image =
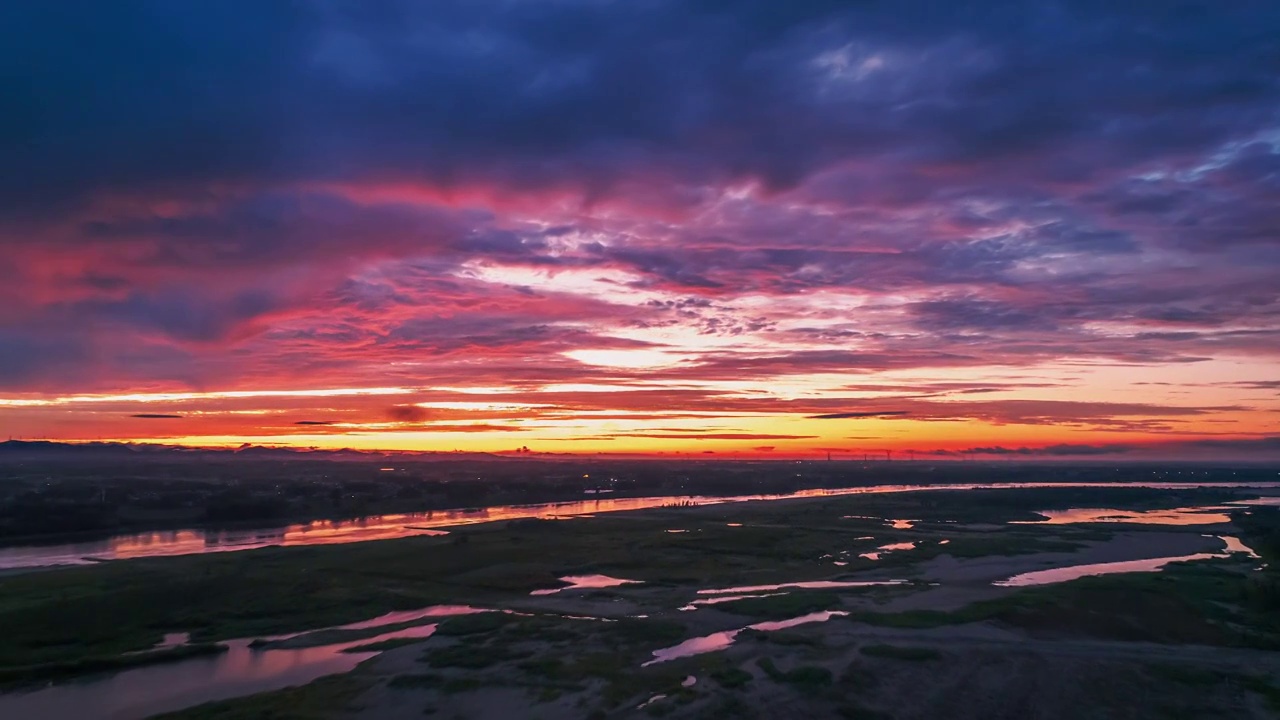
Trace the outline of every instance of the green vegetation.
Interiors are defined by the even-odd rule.
[[[559,688],[552,686],[548,686],[540,689],[537,695],[536,701],[540,703],[552,702],[558,699],[563,695],[563,691]]]
[[[600,702],[609,709],[643,696],[662,694],[685,699],[691,694],[680,683],[689,674],[708,673],[722,666],[719,658],[700,658],[642,669],[640,665],[654,648],[684,639],[688,631],[680,622],[632,618],[609,623],[541,616],[502,616],[508,620],[486,626],[469,622],[457,628],[468,630],[460,642],[439,633],[428,641],[437,645],[426,648],[420,660],[438,672],[401,675],[391,680],[389,688],[427,688],[450,694],[486,686],[527,687],[534,702],[548,702],[567,693],[579,693],[592,683],[600,686]],[[554,654],[548,654],[547,638],[555,639]],[[460,616],[469,620],[487,615]]]
[[[888,714],[868,708],[860,704],[853,702],[847,702],[837,708],[838,716],[847,720],[891,720],[892,716]]]
[[[593,629],[599,635],[606,638],[611,642],[626,644],[644,643],[649,644],[659,644],[677,642],[687,638],[688,629],[684,624],[676,621],[653,619],[624,618],[612,623],[606,623]]]
[[[581,639],[589,631],[582,627],[582,622],[566,622],[565,619],[553,616],[537,616],[533,617],[521,617],[519,622],[508,624],[503,630],[504,637],[517,641],[539,641],[557,645]]]
[[[608,708],[613,708],[638,697],[658,694],[675,695],[682,690],[681,683],[688,674],[700,674],[703,664],[700,658],[692,658],[687,662],[666,663],[641,669],[640,664],[649,654],[648,649],[657,644],[633,645],[613,645],[608,636],[597,636],[585,650],[566,660],[565,678],[577,682],[596,680],[604,682],[600,695],[602,704]],[[710,660],[711,666],[717,666],[719,660]]]
[[[519,669],[529,674],[552,679],[564,678],[567,673],[566,665],[560,657],[550,657],[538,658],[517,663]]]
[[[975,603],[953,612],[923,610],[889,614],[858,612],[848,616],[853,621],[899,628],[925,628],[984,621],[998,621],[1036,634],[1050,636],[1082,636],[1121,640],[1254,647],[1266,649],[1280,648],[1280,616],[1255,611],[1246,604],[1249,576],[1216,562],[1174,564],[1160,573],[1136,573],[1084,578],[1070,582],[1022,590],[999,599]]]
[[[848,665],[839,678],[839,685],[855,693],[864,693],[876,687],[879,683],[878,677],[863,663],[856,660]]]
[[[497,644],[459,644],[428,650],[421,659],[432,667],[439,668],[456,667],[454,668],[477,669],[487,668],[509,660],[529,657],[532,653],[525,651],[519,651]]]
[[[717,669],[709,673],[710,677],[721,686],[732,689],[740,688],[753,680],[753,676],[748,672],[736,666],[729,666],[723,668]]]
[[[828,686],[833,683],[833,676],[830,670],[815,666],[800,666],[787,671],[780,670],[771,658],[766,657],[758,660],[757,664],[773,681],[812,687]]]
[[[123,655],[91,657],[32,665],[22,665],[0,668],[0,687],[20,686],[91,673],[116,672],[132,668],[178,661],[194,657],[220,654],[228,649],[224,645],[213,643],[200,643]]]
[[[1146,670],[1149,674],[1159,678],[1187,685],[1204,686],[1216,685],[1226,679],[1228,675],[1217,670],[1184,665],[1160,663],[1148,665]]]
[[[469,677],[457,677],[451,678],[440,675],[427,673],[397,675],[388,682],[388,687],[394,689],[434,689],[449,694],[453,694],[475,690],[483,687],[483,683],[478,679]]]
[[[940,659],[941,655],[938,651],[930,648],[914,647],[905,647],[881,644],[862,646],[859,651],[865,655],[875,657],[917,662],[930,661]]]
[[[356,646],[345,649],[341,652],[353,653],[380,652],[420,643],[424,642],[426,638],[416,637],[408,637],[404,638],[393,638],[389,639]]]
[[[1273,616],[1280,615],[1280,538],[1280,507],[1255,507],[1247,513],[1240,511],[1232,514],[1233,521],[1241,527],[1243,539],[1262,557],[1267,566],[1267,571],[1250,574],[1244,588],[1244,602],[1255,612]]]
[[[305,633],[282,640],[271,641],[260,639],[254,640],[250,646],[258,649],[279,648],[296,649],[346,643],[379,636],[398,631],[431,624],[433,617],[358,629],[328,629]]]
[[[1280,560],[1280,507],[1259,506],[1234,512],[1231,519],[1243,530],[1242,534],[1254,550],[1270,564]]]
[[[971,558],[993,556],[1009,556],[1049,552],[1072,552],[1083,547],[1082,543],[1043,537],[1037,530],[1023,531],[1015,529],[1006,529],[995,537],[959,537],[942,546],[936,543],[920,545],[908,553],[887,553],[878,563],[883,564],[887,561],[913,562],[946,554],[959,558]]]
[[[304,686],[206,704],[178,712],[161,715],[149,720],[327,720],[341,716],[344,711],[352,706],[353,702],[376,682],[376,678],[358,670],[350,673],[325,677]]]
[[[457,616],[448,618],[439,623],[435,634],[443,636],[461,636],[488,633],[503,627],[515,620],[511,615],[498,612],[483,613]]]
[[[1206,688],[1226,683],[1238,686],[1262,696],[1274,712],[1280,713],[1280,688],[1263,676],[1225,672],[1220,670],[1173,664],[1160,663],[1148,665],[1146,669],[1149,674],[1155,677],[1184,685],[1202,688]]]
[[[747,629],[741,632],[737,639],[741,641],[769,642],[775,645],[786,646],[800,646],[819,647],[825,644],[820,634],[807,633],[801,630],[793,631],[771,631],[767,632]]]
[[[1264,697],[1273,712],[1280,713],[1280,686],[1278,686],[1266,678],[1258,676],[1246,676],[1239,679],[1247,689]]]
[[[529,688],[533,700],[544,701],[567,692],[582,692],[589,684],[600,687],[599,700],[607,709],[642,698],[660,694],[687,700],[691,692],[681,687],[681,681],[690,674],[705,675],[725,667],[722,657],[704,656],[645,668],[639,667],[653,649],[685,639],[689,632],[681,623],[655,619],[630,618],[608,623],[541,616],[533,617],[518,616],[491,635],[481,638],[469,637],[460,644],[428,649],[423,660],[432,666],[452,673],[466,672],[465,677],[484,684]],[[553,650],[547,650],[547,638],[554,638]]]

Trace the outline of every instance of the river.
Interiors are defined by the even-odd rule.
[[[303,648],[254,649],[249,638],[222,642],[228,649],[221,654],[191,658],[164,664],[144,666],[109,674],[96,675],[33,690],[0,694],[0,718],[19,720],[136,720],[205,703],[305,684],[324,676],[348,672],[364,661],[377,655],[378,651],[349,651],[380,641],[407,638],[428,638],[438,626],[432,623],[390,631],[357,640]],[[440,618],[482,611],[468,606],[437,606],[409,613],[393,613],[372,620],[333,628],[374,630],[410,619]],[[272,638],[283,639],[304,633]]]
[[[83,564],[123,559],[236,551],[275,546],[307,546],[390,539],[419,535],[440,534],[448,527],[505,520],[530,518],[553,519],[681,505],[702,505],[801,498],[902,492],[989,489],[1092,488],[1113,488],[1122,487],[1177,490],[1213,487],[1233,488],[1280,489],[1280,482],[1237,483],[1233,482],[1067,483],[1032,482],[1024,483],[974,483],[927,485],[881,485],[827,489],[813,489],[778,495],[701,496],[689,495],[624,498],[595,498],[578,501],[523,505],[511,505],[378,516],[345,520],[324,520],[273,528],[249,530],[191,529],[124,534],[93,541],[0,548],[0,571]]]

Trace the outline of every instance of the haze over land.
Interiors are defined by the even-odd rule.
[[[1277,459],[1280,183],[1280,6],[1269,2],[1149,3],[498,3],[425,3],[7,3],[0,14],[1,91],[15,109],[0,120],[0,437],[232,446],[248,443],[331,448],[781,456],[912,452],[928,457]]]

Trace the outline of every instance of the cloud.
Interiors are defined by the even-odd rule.
[[[1280,436],[1271,436],[1256,438],[1209,438],[1193,440],[1184,443],[1187,447],[1211,450],[1238,451],[1253,453],[1275,453],[1280,452]]]
[[[390,407],[386,411],[386,416],[392,420],[400,422],[413,422],[417,423],[425,421],[431,417],[432,413],[423,408],[411,405],[398,405]]]
[[[1238,381],[1225,384],[1229,386],[1249,389],[1266,390],[1280,390],[1280,380],[1265,380],[1261,381]]]
[[[140,413],[131,415],[132,418],[145,419],[182,419],[183,415],[152,413]]]
[[[692,432],[672,433],[625,433],[614,435],[620,437],[695,440],[786,440],[809,439],[817,437],[813,435],[770,434],[766,433],[724,433],[696,431]]]
[[[1123,445],[1082,445],[1059,444],[1035,448],[1024,447],[1012,448],[1000,446],[975,447],[957,451],[964,455],[1012,455],[1035,456],[1089,456],[1123,454],[1131,452],[1134,448]]]
[[[503,433],[518,432],[527,432],[528,428],[506,425],[484,424],[480,423],[474,424],[456,424],[436,423],[423,426],[417,429],[428,432],[459,433],[482,433],[499,432]]]
[[[906,411],[901,411],[885,410],[887,411],[841,412],[807,416],[811,419],[844,419],[865,418],[906,416],[910,413]]]
[[[810,3],[785,11],[760,0],[737,5],[726,23],[723,9],[671,1],[635,6],[565,3],[519,9],[488,2],[451,2],[426,10],[400,1],[361,10],[300,6],[255,9],[251,24],[221,8],[165,8],[147,1],[124,8],[23,8],[7,10],[8,51],[27,60],[28,81],[15,96],[43,112],[12,116],[4,128],[20,151],[0,184],[9,195],[50,201],[106,187],[154,187],[158,176],[186,185],[216,177],[231,181],[342,179],[419,176],[446,185],[491,178],[513,188],[561,185],[607,193],[638,174],[682,186],[756,178],[773,188],[788,188],[840,158],[897,154],[898,165],[953,167],[983,161],[998,175],[1016,171],[1051,181],[1080,181],[1092,173],[1210,144],[1265,118],[1275,85],[1262,28],[1274,27],[1275,11],[1258,4],[1199,14],[1170,8],[1108,7],[1103,25],[1099,8],[1056,9],[987,2],[969,10]],[[101,86],[74,104],[41,88],[91,85]],[[862,77],[833,71],[832,57],[857,67],[876,57],[878,70]],[[91,37],[108,51],[91,54],[74,38]],[[646,52],[662,40],[663,63],[648,62]],[[1144,73],[1114,72],[1142,57]],[[460,38],[485,37],[484,52]],[[1121,30],[1143,24],[1152,30],[1139,36]],[[1195,50],[1197,73],[1188,73],[1189,51]],[[1027,156],[1038,156],[1044,167],[1028,168]]]
[[[1156,442],[1144,444],[1060,444],[1036,447],[977,446],[956,451],[946,450],[931,450],[930,454],[945,456],[970,456],[974,455],[1052,457],[1129,456],[1136,458],[1197,458],[1212,457],[1216,451],[1218,461],[1223,459],[1222,452],[1229,452],[1231,458],[1240,457],[1252,459],[1274,459],[1280,457],[1280,437],[1261,437],[1257,438],[1204,438]]]

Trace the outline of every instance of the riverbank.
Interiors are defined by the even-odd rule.
[[[1200,503],[1215,492],[1220,500],[1235,497],[1240,487],[1258,488],[1265,492],[1280,492],[1280,482],[1115,482],[1095,481],[1091,482],[948,483],[877,485],[807,489],[785,494],[691,495],[592,498],[584,500],[527,505],[509,505],[371,517],[336,523],[318,522],[291,526],[215,533],[193,530],[120,536],[102,542],[10,548],[0,548],[0,573],[51,566],[82,565],[111,560],[241,551],[276,546],[325,545],[437,534],[456,526],[530,518],[560,518],[676,506],[708,505],[766,500],[775,502],[816,497],[888,494],[902,492],[946,492],[978,489],[1009,490],[1041,489],[1059,491],[1059,499],[1072,500],[1073,493],[1085,500],[1092,491],[1113,490],[1114,496],[1143,510],[1147,490],[1197,489]],[[1022,519],[1031,522],[1043,520],[1043,516],[1030,515]]]

